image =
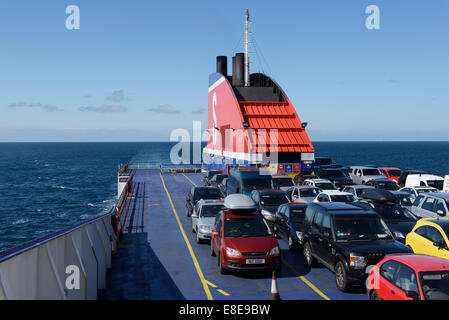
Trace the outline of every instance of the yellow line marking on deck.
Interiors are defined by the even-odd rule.
[[[128,199],[135,199],[135,197],[128,197]]]
[[[226,296],[229,296],[230,294],[220,289],[217,289],[218,292]]]
[[[199,277],[202,284],[208,300],[213,300],[213,298],[202,271],[199,264],[192,247],[191,246],[178,215],[176,210],[169,192],[165,184],[165,182],[163,178],[162,173],[160,173],[160,177],[170,203],[172,208],[172,210],[178,223],[178,225],[191,256],[195,267]]]
[[[197,184],[196,184],[189,178],[183,173],[181,174],[188,180],[196,187],[197,187]]]
[[[319,295],[324,299],[327,300],[332,300],[328,297],[314,285],[307,279],[303,276],[298,273],[290,264],[283,259],[282,258],[283,263],[293,272],[306,284]]]
[[[206,280],[206,282],[208,285],[214,287],[212,288],[216,288],[218,287],[214,284]]]

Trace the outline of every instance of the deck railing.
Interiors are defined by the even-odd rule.
[[[0,252],[0,300],[8,299],[31,300],[49,299],[54,300],[89,300],[97,299],[97,290],[106,288],[106,281],[107,271],[111,266],[112,253],[116,251],[118,244],[118,235],[123,227],[120,223],[113,225],[121,213],[121,209],[126,199],[128,188],[124,188],[115,208],[111,209],[108,213],[95,218],[5,251]]]
[[[181,164],[177,165],[171,164],[156,163],[156,162],[152,163],[150,162],[148,163],[130,163],[127,168],[133,170],[145,169],[150,170],[159,170],[163,172],[201,172],[202,166],[201,164]]]

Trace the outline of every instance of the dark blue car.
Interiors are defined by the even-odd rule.
[[[290,251],[291,250],[299,249],[303,243],[303,237],[302,230],[303,224],[305,217],[305,212],[308,205],[307,204],[290,203],[279,206],[276,212],[275,217],[274,229],[277,236],[288,241]]]

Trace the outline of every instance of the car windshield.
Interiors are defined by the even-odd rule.
[[[227,175],[223,175],[219,174],[220,175],[216,175],[215,179],[217,183],[221,183],[223,180],[223,179],[227,177]]]
[[[369,188],[357,188],[356,191],[356,193],[358,197],[362,194],[363,190],[367,189],[371,189]]]
[[[273,188],[278,189],[282,187],[287,187],[294,186],[294,182],[293,181],[290,177],[285,177],[287,178],[272,178]]]
[[[337,190],[337,189],[332,183],[324,182],[317,182],[319,183],[315,183],[315,186],[319,188],[319,189],[326,190]]]
[[[300,190],[300,197],[316,197],[319,193],[319,191],[318,190],[314,188],[309,188],[311,189],[304,189]]]
[[[445,270],[440,271],[436,271],[420,272],[419,274],[421,285],[422,291],[426,300],[449,300],[449,271]]]
[[[401,171],[399,170],[389,170],[388,172],[391,177],[399,177],[401,175]]]
[[[201,216],[204,217],[215,217],[219,212],[220,211],[225,209],[225,208],[222,204],[220,205],[209,205],[203,206],[202,210],[201,211]]]
[[[331,198],[332,202],[354,202],[355,200],[354,196],[352,195],[331,195]]]
[[[278,206],[285,203],[288,203],[289,201],[287,197],[284,193],[273,193],[269,194],[261,194],[260,197],[260,201],[261,205],[268,206]]]
[[[412,206],[415,199],[416,198],[412,195],[401,195],[397,196],[399,204],[402,206]]]
[[[433,187],[439,190],[443,190],[443,182],[445,181],[441,180],[427,180],[427,184],[429,187]]]
[[[403,208],[399,206],[381,205],[383,206],[377,206],[376,205],[375,210],[385,221],[390,222],[407,222],[409,221],[414,222],[418,220],[417,218],[406,209]]]
[[[221,172],[220,171],[209,171],[208,174],[209,175],[206,177],[211,178],[216,174]]]
[[[306,207],[304,206],[305,207],[297,208],[296,207],[290,208],[290,221],[293,223],[301,223],[304,221],[305,217],[305,215]]]
[[[271,181],[270,179],[256,178],[251,178],[247,179],[243,179],[242,182],[244,191],[245,190],[249,190],[266,189],[270,189],[271,187]]]
[[[388,228],[383,221],[379,218],[375,216],[371,216],[363,217],[359,216],[355,217],[348,216],[344,217],[339,217],[337,216],[334,220],[334,227],[336,239],[338,241],[347,241],[368,240],[389,239],[393,238]]]
[[[399,188],[399,187],[395,182],[391,181],[377,181],[376,184],[378,189],[389,190],[398,190]]]
[[[366,176],[370,176],[381,175],[380,171],[377,169],[363,169],[363,175]]]
[[[264,218],[258,218],[226,218],[224,228],[224,237],[263,237],[272,236],[272,233]]]
[[[207,189],[200,189],[195,191],[194,200],[195,201],[197,201],[201,199],[208,200],[206,199],[217,200],[221,199],[221,194],[219,190],[214,188],[209,188]]]

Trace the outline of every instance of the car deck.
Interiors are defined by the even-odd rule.
[[[205,299],[266,300],[270,297],[271,281],[271,273],[238,273],[227,275],[220,274],[216,257],[211,257],[209,243],[197,244],[191,229],[191,220],[186,215],[185,203],[188,190],[193,186],[201,186],[203,175],[199,173],[166,173],[160,174],[159,170],[134,170],[134,186],[132,194],[127,198],[122,215],[124,230],[117,252],[112,260],[112,269],[108,272],[107,289],[99,291],[99,299],[178,299],[201,300]],[[307,269],[302,253],[289,251],[287,242],[278,239],[282,252],[283,265],[281,273],[277,275],[277,283],[281,299],[334,300],[367,299],[366,293],[361,289],[353,293],[343,293],[337,289],[333,273],[323,266],[319,265],[311,270]]]

